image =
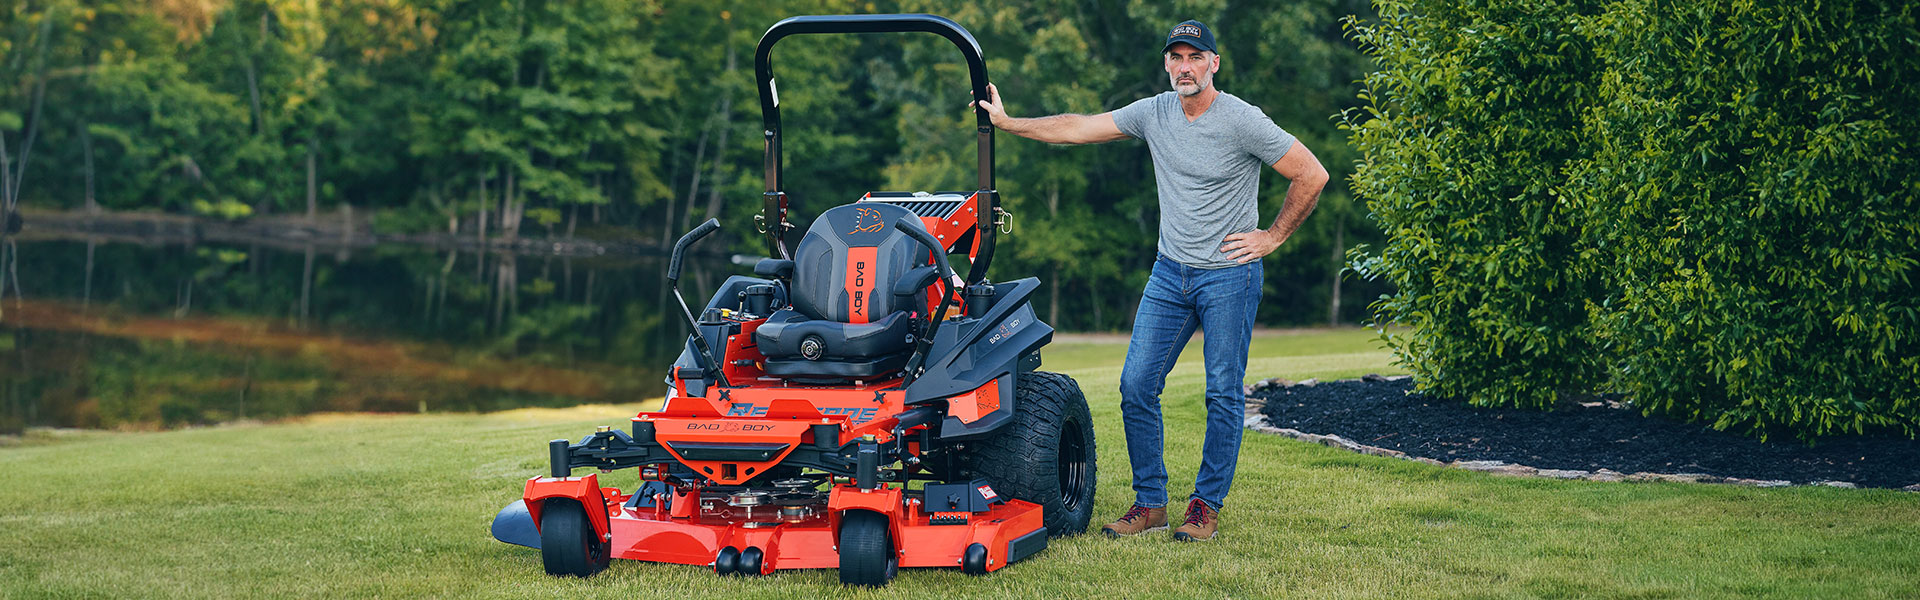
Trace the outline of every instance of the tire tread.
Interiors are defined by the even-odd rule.
[[[1092,431],[1090,414],[1084,395],[1077,382],[1064,374],[1041,371],[1016,374],[1014,422],[997,434],[975,442],[968,456],[969,470],[986,476],[1012,497],[1037,503],[1046,508],[1045,522],[1050,538],[1083,533],[1090,522],[1092,501],[1090,495],[1075,514],[1065,514],[1059,496],[1057,466],[1053,458],[1058,452],[1057,439],[1064,426],[1072,422],[1081,429],[1089,461],[1088,485],[1097,480],[1094,460],[1097,455]],[[1035,460],[1035,456],[1045,456],[1045,460]]]

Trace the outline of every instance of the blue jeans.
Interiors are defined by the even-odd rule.
[[[1163,427],[1160,397],[1167,375],[1196,329],[1204,330],[1207,421],[1200,466],[1191,498],[1198,498],[1216,509],[1222,508],[1235,471],[1244,421],[1243,383],[1251,334],[1263,283],[1261,261],[1219,269],[1204,269],[1187,266],[1162,256],[1156,260],[1136,314],[1120,385],[1122,410],[1137,506],[1158,507],[1168,504],[1166,471],[1163,458]]]

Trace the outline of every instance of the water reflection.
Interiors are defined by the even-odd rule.
[[[660,396],[665,368],[679,351],[686,329],[667,309],[672,301],[663,285],[664,257],[635,256],[590,258],[477,253],[406,246],[346,247],[148,244],[79,239],[19,241],[19,267],[25,300],[6,299],[0,311],[0,433],[16,433],[28,426],[152,429],[242,419],[272,419],[320,411],[464,411],[638,400]],[[691,259],[682,283],[690,298],[704,298],[726,275],[745,270],[719,258]]]

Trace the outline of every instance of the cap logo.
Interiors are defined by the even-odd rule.
[[[1193,37],[1197,38],[1201,36],[1201,31],[1199,27],[1194,25],[1184,24],[1175,27],[1169,37]]]

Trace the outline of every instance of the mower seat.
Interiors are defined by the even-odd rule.
[[[922,280],[931,270],[931,255],[923,246],[898,230],[896,223],[905,216],[917,228],[921,221],[905,208],[882,203],[858,203],[829,209],[814,221],[794,252],[794,271],[789,293],[790,307],[775,312],[754,333],[758,349],[766,358],[763,370],[773,377],[842,380],[876,378],[901,369],[911,355],[914,339],[924,320],[926,282],[907,289],[895,289],[901,279]]]

